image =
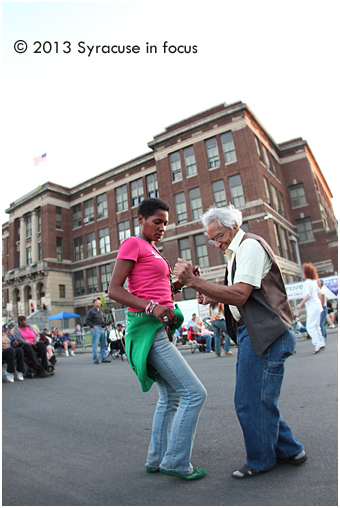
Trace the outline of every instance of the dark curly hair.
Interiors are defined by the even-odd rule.
[[[302,269],[303,267],[303,272],[306,278],[314,280],[318,279],[318,274],[316,269],[311,262],[309,263],[303,263]]]
[[[163,210],[169,212],[170,209],[168,205],[162,200],[158,198],[145,198],[140,204],[137,211],[137,216],[141,214],[146,220],[150,216],[154,215],[157,210]]]

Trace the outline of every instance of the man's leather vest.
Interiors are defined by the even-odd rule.
[[[259,236],[247,232],[240,243],[250,238],[257,240],[262,246],[268,254],[272,262],[272,266],[268,273],[262,280],[260,289],[254,289],[243,307],[238,307],[242,319],[241,323],[234,320],[228,305],[224,305],[227,330],[229,335],[236,343],[237,329],[243,323],[246,327],[256,354],[261,357],[265,350],[290,327],[293,320],[293,313],[289,302],[287,296],[282,275],[275,256],[271,248],[265,240]],[[232,282],[233,284],[236,268],[236,255],[232,267]],[[228,285],[228,265],[227,265],[225,277],[225,285]]]

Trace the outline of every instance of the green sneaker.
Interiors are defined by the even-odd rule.
[[[182,473],[170,471],[162,470],[164,469],[159,469],[160,472],[164,474],[169,475],[175,476],[186,480],[196,480],[202,478],[206,475],[206,471],[207,470],[194,467],[193,466],[193,471],[190,473]]]
[[[159,468],[157,467],[146,466],[146,472],[149,473],[154,473],[159,472]]]

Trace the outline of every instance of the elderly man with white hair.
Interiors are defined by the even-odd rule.
[[[296,338],[290,327],[293,319],[293,315],[287,296],[281,272],[274,254],[267,242],[259,236],[244,232],[240,227],[242,223],[242,213],[232,205],[223,208],[211,207],[201,218],[210,244],[221,250],[227,259],[225,285],[218,284],[193,276],[191,264],[179,258],[174,271],[180,282],[196,290],[198,295],[199,302],[205,304],[216,302],[223,302],[228,333],[238,346],[235,395],[235,406],[238,418],[243,431],[247,455],[247,461],[245,465],[233,471],[232,477],[236,479],[251,478],[276,467],[279,461],[300,466],[307,458],[302,443],[295,438],[290,428],[281,417],[278,405],[286,358],[294,353]]]

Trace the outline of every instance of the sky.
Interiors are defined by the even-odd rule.
[[[246,103],[277,143],[300,137],[307,141],[333,193],[333,207],[338,218],[339,189],[336,182],[339,169],[337,119],[339,115],[338,31],[339,5],[337,1],[294,0],[278,1],[251,0],[167,1],[168,0],[125,2],[2,2],[2,146],[1,150],[2,208],[2,224],[10,217],[4,212],[12,202],[48,181],[71,187],[150,151],[146,144],[171,124],[222,103],[230,104],[239,100]],[[138,46],[134,53],[102,53],[102,45]],[[46,162],[34,167],[33,158],[47,152]],[[174,50],[184,44],[189,52],[182,54]],[[17,41],[25,41],[28,50],[20,54],[23,42],[16,45]],[[157,50],[152,53],[146,49],[153,45]],[[162,49],[165,42],[172,52]]]

